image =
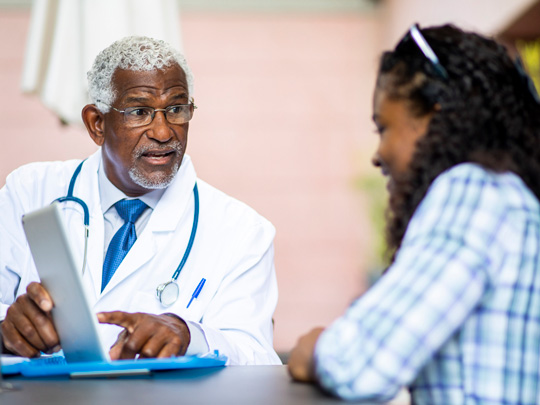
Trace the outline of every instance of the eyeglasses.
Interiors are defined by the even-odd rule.
[[[160,111],[164,113],[165,117],[169,123],[177,125],[189,122],[193,116],[194,110],[196,107],[192,98],[189,104],[170,105],[164,109],[157,109],[150,107],[129,107],[121,110],[99,100],[96,101],[108,106],[114,110],[124,115],[124,120],[127,125],[131,127],[136,127],[148,125],[153,121],[156,113]]]
[[[398,45],[398,47],[410,36],[418,47],[422,52],[426,58],[430,61],[433,66],[436,73],[442,78],[446,80],[448,79],[448,75],[447,71],[441,64],[437,56],[421,32],[418,24],[413,24],[410,28],[407,35],[405,35]]]

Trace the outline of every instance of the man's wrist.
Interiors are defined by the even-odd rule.
[[[186,322],[182,318],[177,315],[173,313],[163,313],[162,315],[178,320],[180,325],[181,330],[180,334],[183,339],[187,340],[187,346],[188,348],[191,340],[191,335],[190,330]]]
[[[186,324],[186,323],[182,318],[177,315],[173,313],[164,313],[160,315],[163,315],[174,318],[180,321],[182,322],[180,323]]]

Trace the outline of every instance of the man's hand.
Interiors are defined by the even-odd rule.
[[[168,357],[185,354],[190,341],[190,334],[186,323],[180,318],[173,315],[157,315],[142,313],[130,313],[120,311],[102,312],[97,315],[100,323],[114,324],[125,328],[118,336],[117,340],[110,350],[110,359],[133,359],[138,353],[141,358]]]
[[[288,362],[288,371],[292,378],[298,381],[305,382],[315,382],[314,365],[314,360],[313,356],[316,343],[320,335],[324,330],[324,328],[315,328],[307,334],[300,337],[296,345],[291,352]]]
[[[40,355],[40,352],[51,353],[60,350],[60,344],[58,336],[52,321],[51,310],[53,306],[53,302],[49,294],[41,284],[34,282],[27,285],[27,293],[18,297],[14,303],[8,309],[5,320],[1,323],[4,348],[16,355],[27,357],[36,357]]]

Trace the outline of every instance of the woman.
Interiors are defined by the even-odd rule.
[[[392,255],[391,264],[381,279],[325,331],[317,328],[301,338],[291,353],[288,370],[296,380],[317,382],[326,390],[346,399],[388,400],[403,386],[408,386],[414,403],[445,404],[476,403],[537,403],[540,393],[540,107],[527,75],[509,57],[502,46],[489,39],[448,25],[421,30],[414,25],[392,52],[383,53],[374,95],[374,118],[381,140],[372,162],[388,177],[390,197],[387,236]]]

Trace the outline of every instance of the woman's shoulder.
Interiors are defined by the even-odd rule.
[[[442,173],[434,180],[413,216],[414,222],[424,225],[435,218],[465,218],[479,213],[482,217],[499,218],[513,216],[519,213],[519,217],[530,218],[535,221],[539,221],[540,215],[540,204],[538,199],[519,176],[512,172],[496,172],[485,168],[478,164],[470,163],[462,163],[451,168]]]
[[[493,200],[493,203],[504,204],[508,206],[531,207],[539,208],[539,201],[518,174],[510,171],[499,172],[488,169],[478,164],[467,162],[456,165],[442,173],[436,178],[428,192],[435,192],[439,193],[444,190],[447,193],[466,195],[477,194]]]

